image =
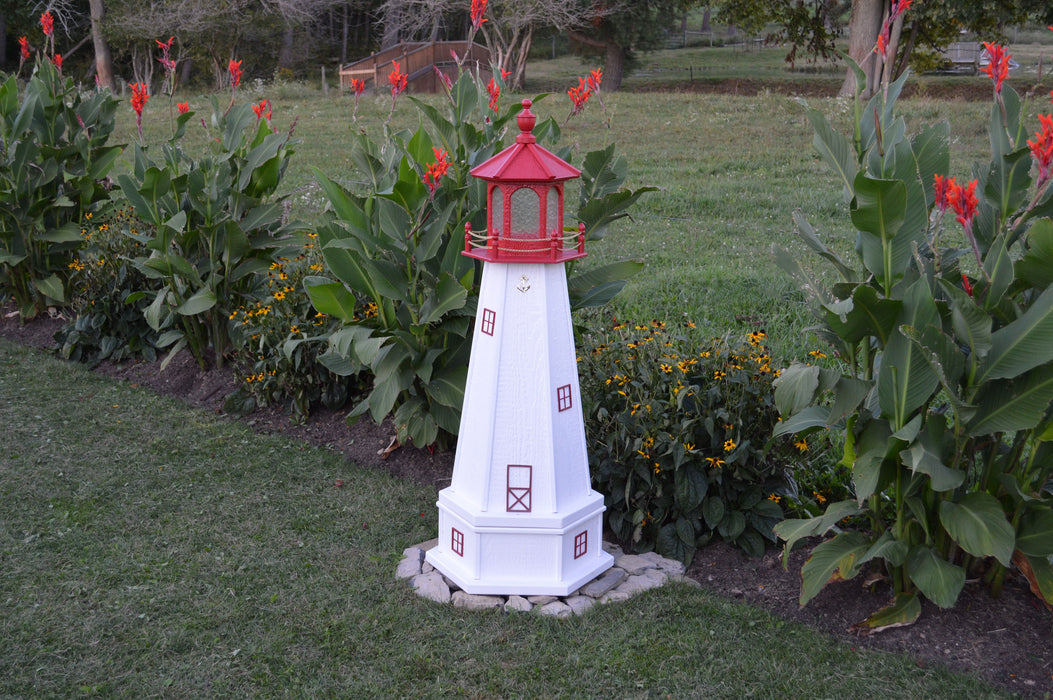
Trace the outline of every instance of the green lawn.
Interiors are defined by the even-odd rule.
[[[339,455],[276,437],[260,437],[244,427],[0,340],[0,591],[0,697],[448,697],[990,697],[998,694],[981,683],[893,655],[860,651],[745,606],[725,602],[685,584],[673,584],[619,604],[594,609],[583,617],[560,621],[531,614],[471,613],[419,599],[393,573],[403,548],[432,537],[436,526],[433,492],[346,463]]]

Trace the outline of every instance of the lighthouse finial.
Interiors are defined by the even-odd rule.
[[[521,102],[523,109],[517,117],[517,123],[521,130],[521,134],[516,139],[518,143],[532,143],[536,142],[536,138],[531,133],[536,123],[536,116],[530,110],[532,103],[530,99],[525,99]]]

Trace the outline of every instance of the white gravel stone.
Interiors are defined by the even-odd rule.
[[[527,600],[534,605],[539,606],[544,606],[558,600],[558,596],[544,595],[533,595],[531,596],[527,596]]]
[[[422,564],[424,556],[424,551],[416,547],[406,549],[403,553],[403,558],[400,562],[396,571],[396,577],[400,579],[410,578],[422,573]]]
[[[585,596],[579,596],[568,597],[565,601],[566,605],[571,609],[574,614],[579,615],[583,614],[596,603],[595,599]]]
[[[619,588],[615,588],[599,598],[597,602],[601,604],[606,604],[616,602],[621,602],[629,599],[632,594],[626,591],[620,590]]]
[[[612,543],[604,541],[602,545],[603,551],[611,555],[616,558],[621,557],[624,553],[622,549],[619,545]]]
[[[437,572],[433,572],[425,574],[421,574],[411,579],[413,587],[421,597],[440,603],[448,603],[451,599],[451,595],[449,587],[446,583],[443,576]]]
[[[523,612],[528,612],[534,607],[527,599],[517,595],[511,595],[508,599],[504,606],[506,610],[513,610]]]
[[[663,573],[655,569],[646,571],[640,575],[630,576],[626,581],[619,585],[616,591],[624,592],[631,596],[635,595],[654,588],[659,587],[666,583],[668,577]]]
[[[587,584],[580,589],[580,594],[595,598],[599,598],[612,589],[624,581],[627,576],[626,572],[620,568],[616,567],[609,569],[600,576]]]
[[[505,602],[504,597],[485,595],[477,595],[469,594],[463,591],[457,591],[452,594],[452,599],[454,607],[464,608],[470,610],[480,610],[495,609],[503,606]]]
[[[617,567],[623,569],[631,576],[639,575],[650,569],[656,569],[658,565],[641,555],[629,554],[617,558],[613,564]]]
[[[539,608],[540,614],[563,619],[570,617],[573,613],[572,607],[564,603],[557,600],[547,603]]]

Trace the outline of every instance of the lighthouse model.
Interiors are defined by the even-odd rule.
[[[573,333],[564,261],[585,256],[583,232],[563,235],[563,185],[581,173],[535,142],[530,100],[524,100],[515,143],[470,172],[487,183],[487,232],[473,232],[466,225],[465,254],[484,261],[470,363],[451,485],[438,493],[439,529],[437,545],[427,553],[427,561],[463,590],[475,594],[567,595],[612,566],[612,557],[602,550],[603,498],[590,484]]]

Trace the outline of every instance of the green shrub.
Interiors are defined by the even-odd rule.
[[[775,434],[808,435],[818,431],[837,430],[843,441],[843,464],[852,470],[855,500],[832,502],[822,515],[783,522],[776,528],[788,551],[799,538],[825,534],[845,517],[859,514],[866,519],[866,530],[845,530],[815,548],[802,573],[802,605],[831,580],[852,578],[867,565],[879,565],[891,579],[896,597],[892,605],[860,624],[868,629],[910,623],[920,615],[922,595],[945,609],[954,605],[968,577],[984,576],[996,595],[1008,568],[1015,565],[1045,602],[1053,603],[1053,365],[1053,171],[1053,116],[1043,115],[1041,131],[1028,143],[1027,109],[1015,91],[998,81],[989,131],[992,149],[991,163],[973,167],[974,180],[964,185],[948,178],[950,125],[942,123],[908,135],[905,122],[893,110],[906,76],[880,91],[865,107],[857,98],[853,135],[838,134],[818,110],[808,110],[819,152],[840,177],[858,234],[855,260],[845,261],[824,245],[802,214],[795,216],[799,238],[836,269],[841,281],[827,289],[785,251],[776,250],[779,261],[812,296],[820,331],[840,359],[836,368],[793,365],[777,381],[776,398],[784,419]],[[961,228],[949,222],[952,209]]]
[[[162,333],[160,345],[171,346],[171,355],[186,346],[203,368],[210,355],[215,366],[222,366],[225,355],[232,350],[229,334],[229,316],[251,299],[286,234],[281,197],[275,194],[293,152],[291,133],[279,133],[248,104],[235,105],[223,113],[213,97],[210,127],[201,119],[210,136],[203,154],[195,159],[181,145],[192,111],[176,117],[176,134],[160,148],[160,158],[152,156],[149,148],[135,145],[132,171],[117,178],[123,193],[149,227],[132,236],[149,251],[134,261],[144,275],[160,283],[142,291],[141,296],[150,299],[145,315],[150,327]]]
[[[142,357],[150,362],[156,359],[158,334],[146,321],[144,315],[148,302],[139,293],[157,283],[144,275],[131,261],[144,252],[141,244],[134,239],[148,225],[136,218],[130,207],[124,207],[104,217],[87,214],[81,232],[84,243],[77,257],[69,263],[71,293],[70,308],[75,316],[57,333],[61,353],[65,358],[88,363],[93,366],[104,360],[120,361],[134,357]]]
[[[108,199],[104,180],[122,147],[107,145],[115,125],[116,100],[107,92],[81,93],[71,79],[64,77],[51,60],[38,58],[33,75],[20,96],[18,80],[11,75],[0,86],[0,293],[14,297],[22,318],[29,318],[50,305],[64,305],[68,300],[69,266],[81,244],[80,223],[87,214],[100,212]]]
[[[243,380],[238,390],[227,399],[226,406],[229,411],[248,412],[257,407],[290,400],[295,421],[305,419],[316,403],[335,409],[344,406],[350,398],[363,392],[362,379],[356,374],[341,376],[331,371],[318,361],[318,354],[326,349],[325,338],[340,325],[330,317],[315,310],[303,286],[303,278],[323,272],[321,253],[316,243],[318,236],[312,232],[306,234],[301,252],[293,257],[280,256],[271,265],[256,301],[236,309],[230,316],[232,338],[238,350],[235,357]],[[376,311],[365,305],[358,311],[364,316]]]
[[[505,131],[521,108],[518,104],[500,113],[488,108],[488,92],[467,72],[451,88],[447,111],[414,100],[424,125],[413,132],[392,132],[387,126],[380,144],[361,131],[352,138],[352,159],[364,185],[352,193],[321,173],[317,175],[331,207],[318,232],[329,273],[336,278],[308,277],[304,282],[316,308],[341,320],[345,325],[330,336],[328,350],[319,357],[334,372],[352,374],[367,369],[374,375],[370,393],[350,412],[352,421],[368,412],[377,423],[393,412],[399,441],[423,445],[448,442],[458,431],[470,346],[470,330],[479,284],[479,263],[462,255],[466,222],[477,231],[485,228],[485,185],[468,172],[501,150]],[[612,147],[586,155],[577,218],[585,227],[586,239],[600,239],[609,223],[622,216],[638,197],[653,188],[621,189],[627,167]],[[621,289],[626,278],[640,269],[642,263],[625,261],[574,275],[571,265],[568,283],[572,304],[603,304]],[[550,118],[533,129],[539,143],[551,143],[559,137],[559,127]],[[355,311],[362,302],[376,305],[376,313],[366,318]]]
[[[783,517],[778,501],[787,491],[783,473],[793,462],[796,449],[787,438],[768,444],[778,418],[771,387],[774,371],[763,331],[753,332],[741,343],[719,338],[700,344],[677,332],[669,332],[661,322],[638,325],[616,324],[612,329],[585,334],[579,367],[594,486],[605,495],[608,525],[619,538],[642,550],[656,549],[660,553],[689,563],[695,550],[717,535],[751,555],[763,554],[765,540],[776,541],[771,527]]]

